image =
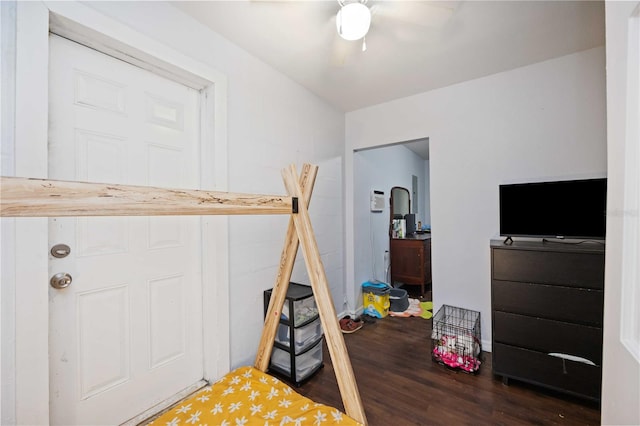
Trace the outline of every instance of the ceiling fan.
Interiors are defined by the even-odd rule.
[[[339,8],[335,17],[337,34],[344,40],[349,41],[362,40],[362,52],[367,50],[366,37],[371,27],[376,28],[380,31],[384,26],[384,31],[398,37],[405,29],[404,34],[408,34],[407,27],[415,26],[437,28],[443,26],[451,17],[459,5],[460,1],[422,1],[412,0],[406,1],[396,0],[392,1],[368,0],[338,0]],[[343,62],[344,56],[339,63]],[[344,51],[345,47],[339,50]]]

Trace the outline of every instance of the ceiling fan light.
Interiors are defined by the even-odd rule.
[[[358,40],[365,36],[368,32],[371,21],[371,12],[367,6],[359,2],[343,5],[337,14],[336,23],[338,32],[341,37],[347,40]]]

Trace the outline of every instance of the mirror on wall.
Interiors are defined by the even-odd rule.
[[[404,221],[400,221],[400,219],[404,219],[406,215],[410,213],[410,194],[408,189],[401,187],[394,187],[391,189],[390,210],[389,235],[393,238],[398,237],[402,238],[406,235],[407,229],[400,222],[404,223]]]
[[[403,219],[406,214],[410,213],[410,201],[409,190],[405,188],[401,187],[393,187],[391,190],[391,220],[396,219]]]

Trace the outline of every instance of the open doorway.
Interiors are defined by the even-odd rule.
[[[411,195],[411,213],[415,214],[415,221],[428,228],[431,224],[430,205],[429,138],[420,139],[400,142],[354,151],[353,169],[354,173],[354,275],[357,283],[373,280],[389,282],[389,255],[390,191],[392,187],[406,187]],[[372,202],[374,195],[380,196],[382,191],[384,200],[384,208],[374,208]]]

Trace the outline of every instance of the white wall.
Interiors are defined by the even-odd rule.
[[[638,46],[640,42],[640,2],[606,2],[607,96],[608,164],[608,189],[604,324],[603,379],[602,388],[601,423],[607,425],[640,425],[640,360],[637,346],[640,342],[638,315],[640,311],[640,270],[638,254],[640,219],[638,209],[640,197],[640,141],[638,137],[638,106],[640,95],[640,74],[638,70]],[[625,198],[625,186],[636,191],[635,206],[628,204],[634,197]],[[635,25],[635,46],[632,51],[628,49],[632,25]],[[635,338],[635,358],[633,354],[633,345],[624,346],[622,341],[626,337]],[[624,336],[626,327],[637,330],[635,336]],[[635,68],[627,67],[635,61]],[[635,239],[636,248],[630,244]],[[635,270],[636,275],[626,273]],[[630,19],[635,10],[635,18]]]
[[[16,7],[14,2],[0,2],[0,49],[3,53],[0,57],[0,136],[1,140],[14,140],[14,126],[8,124],[13,122],[15,118],[12,109],[6,105],[15,103],[15,90],[14,86],[15,72],[15,29]],[[15,330],[14,287],[9,285],[1,285],[0,290],[0,423],[4,422],[9,423],[15,422],[15,395],[12,391],[15,387],[13,370],[15,370],[15,351],[7,350],[8,346],[3,345],[4,340],[9,342],[14,340]],[[0,224],[0,265],[14,264],[14,251],[6,249],[15,243],[11,234],[12,230],[7,219],[1,219]],[[14,175],[13,151],[6,152],[13,146],[6,148],[3,143],[0,147],[0,176]],[[0,268],[0,282],[12,281],[11,268]]]
[[[157,40],[218,69],[228,76],[228,100],[229,192],[243,192],[285,194],[279,170],[293,162],[300,167],[303,162],[318,164],[320,169],[310,209],[317,240],[338,312],[342,310],[344,287],[342,221],[342,161],[344,138],[344,115],[283,75],[178,10],[164,3],[148,2],[89,3],[88,4]],[[253,363],[263,323],[263,290],[273,286],[288,221],[284,216],[260,217],[230,217],[230,269],[231,367]],[[300,253],[292,279],[309,285]]]
[[[429,160],[424,160],[424,168],[425,178],[424,193],[421,202],[423,210],[422,211],[422,223],[430,227],[431,223],[431,217],[430,194],[430,165]]]
[[[490,264],[489,240],[499,234],[498,199],[498,185],[504,182],[570,177],[605,176],[606,170],[605,80],[604,48],[600,47],[525,67],[348,113],[345,152],[347,201],[353,189],[348,181],[354,180],[352,150],[382,145],[395,141],[430,137],[430,173],[432,244],[433,294],[436,310],[442,303],[480,311],[482,318],[483,348],[490,349]],[[346,206],[348,230],[351,219],[351,206]],[[347,252],[353,248],[348,240]]]
[[[406,147],[399,145],[393,145],[369,150],[358,151],[354,155],[354,200],[355,222],[354,234],[355,260],[355,284],[359,285],[368,280],[375,279],[385,282],[389,282],[385,272],[386,268],[384,253],[389,249],[389,231],[390,209],[389,201],[392,186],[406,187],[411,195],[412,185],[412,174],[418,177],[419,186],[418,201],[420,205],[416,217],[416,221],[424,221],[425,209],[425,189],[428,185],[428,178],[425,167],[425,161]],[[370,212],[370,193],[373,189],[384,191],[385,205],[383,212]],[[349,308],[357,308],[362,305],[362,300],[356,300],[356,305]],[[415,200],[411,199],[412,211]]]

